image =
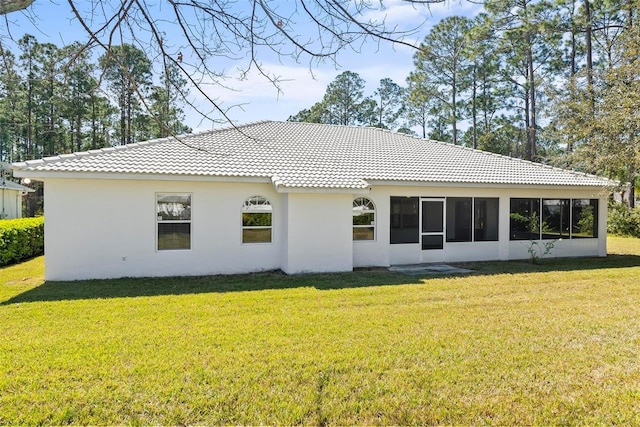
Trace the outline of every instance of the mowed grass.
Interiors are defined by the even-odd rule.
[[[42,257],[0,271],[0,424],[316,424],[320,425],[383,424],[496,424],[500,425],[597,424],[640,425],[640,239],[609,238],[609,258],[546,260],[540,265],[518,262],[465,264],[477,272],[466,276],[436,277],[409,276],[377,270],[340,274],[290,276],[274,273],[235,276],[44,283]]]

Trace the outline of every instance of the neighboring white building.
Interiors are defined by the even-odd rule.
[[[0,219],[7,219],[22,218],[22,199],[27,193],[36,191],[35,190],[13,182],[3,179],[0,182]]]
[[[242,273],[281,268],[286,273],[351,271],[355,267],[416,263],[524,259],[533,240],[558,240],[550,256],[606,256],[607,198],[614,183],[603,178],[373,128],[285,122],[262,122],[203,133],[60,156],[14,164],[14,176],[43,180],[45,187],[45,247],[47,280]]]

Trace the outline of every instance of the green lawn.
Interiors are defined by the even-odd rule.
[[[527,425],[534,424],[640,424],[640,239],[609,238],[610,257],[602,259],[544,260],[541,265],[518,262],[465,264],[477,271],[473,275],[439,278],[401,275],[378,270],[339,274],[289,276],[273,273],[237,276],[43,283],[43,258],[0,270],[0,424],[473,424]]]

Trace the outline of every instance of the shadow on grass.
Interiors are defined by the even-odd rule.
[[[4,301],[0,305],[6,305],[26,302],[135,297],[173,295],[179,295],[272,290],[311,287],[322,290],[390,285],[418,282],[417,278],[398,273],[392,273],[382,269],[360,270],[350,273],[287,275],[279,271],[273,271],[249,274],[150,278],[128,278],[104,280],[92,280],[65,282],[47,282]]]
[[[156,296],[272,290],[311,287],[321,290],[328,290],[419,283],[433,279],[456,276],[509,274],[618,268],[626,268],[640,266],[640,255],[610,255],[606,258],[545,259],[539,264],[535,265],[525,260],[519,261],[456,263],[456,266],[472,270],[470,274],[414,274],[410,275],[388,271],[384,268],[360,269],[350,273],[287,275],[278,271],[249,274],[186,277],[148,278],[128,278],[105,280],[93,280],[66,282],[48,282],[17,295],[1,303],[3,305],[31,302],[139,297]]]
[[[539,264],[534,264],[527,260],[497,261],[466,263],[455,263],[456,266],[473,270],[475,274],[485,275],[506,274],[511,274],[535,272],[554,272],[587,270],[606,269],[627,268],[640,266],[640,255],[624,254],[611,254],[606,257],[572,258],[545,258],[541,260]]]

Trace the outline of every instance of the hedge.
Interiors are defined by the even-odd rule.
[[[614,203],[609,205],[608,222],[607,227],[608,233],[626,236],[640,237],[640,207],[636,207],[632,209],[621,203]]]
[[[6,220],[0,220],[0,266],[13,264],[32,257],[44,254],[44,217],[38,217],[36,218],[25,218]]]

